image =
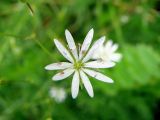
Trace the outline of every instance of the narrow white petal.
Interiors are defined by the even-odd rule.
[[[91,57],[93,57],[94,52],[95,52],[100,45],[101,47],[104,42],[105,38],[105,36],[104,36],[102,37],[95,42],[87,54],[82,61],[84,62],[88,61]]]
[[[112,53],[111,60],[115,62],[119,62],[121,60],[122,56],[120,53],[114,53],[113,55]]]
[[[73,59],[68,51],[58,40],[54,39],[54,42],[56,46],[59,51],[65,58],[71,62],[73,62]]]
[[[92,56],[93,59],[98,59],[102,58],[103,55],[104,57],[104,53],[105,49],[103,44],[101,45],[95,50],[93,55]]]
[[[81,70],[80,73],[81,78],[84,85],[90,97],[93,97],[94,95],[92,86],[86,74]]]
[[[106,76],[101,73],[91,70],[87,69],[83,69],[84,73],[85,72],[92,77],[96,78],[96,79],[104,82],[113,83],[113,80],[110,78]]]
[[[80,83],[79,75],[78,71],[76,71],[73,77],[71,89],[72,97],[73,98],[75,99],[77,97],[79,90],[79,81]]]
[[[65,34],[68,45],[71,51],[75,58],[76,59],[78,59],[78,55],[76,46],[73,38],[71,34],[68,30],[65,30]]]
[[[55,63],[47,65],[45,68],[47,70],[56,70],[65,69],[73,66],[74,65],[68,62],[58,62],[60,63]]]
[[[84,67],[97,68],[109,68],[115,66],[115,63],[114,62],[110,62],[100,61],[96,60],[98,61],[93,61],[86,63],[85,63]]]
[[[64,79],[70,76],[74,71],[74,69],[69,68],[62,71],[63,72],[58,73],[52,77],[53,78],[51,79],[56,81]]]
[[[91,43],[93,36],[94,31],[93,28],[87,33],[87,34],[82,45],[79,55],[79,58],[80,60],[87,51]]]
[[[118,48],[118,44],[113,44],[112,48],[111,49],[112,52],[115,52]]]
[[[107,51],[110,50],[113,44],[112,40],[108,40],[105,46],[105,48]]]

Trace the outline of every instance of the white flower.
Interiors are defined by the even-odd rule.
[[[116,53],[116,51],[118,48],[118,44],[113,44],[113,43],[110,39],[104,46],[102,43],[102,45],[98,47],[98,48],[94,53],[92,58],[95,59],[99,59],[105,62],[119,62],[121,60],[122,56],[120,53]]]
[[[127,15],[122,15],[120,18],[121,23],[125,24],[129,22],[129,16]]]
[[[63,88],[53,87],[52,87],[49,92],[50,96],[55,99],[55,100],[57,103],[61,103],[62,102],[66,99],[67,95],[64,89]]]
[[[81,84],[83,84],[87,91],[90,97],[93,97],[94,95],[92,86],[86,74],[90,75],[90,76],[95,78],[101,81],[107,82],[109,83],[113,83],[113,80],[110,78],[104,75],[103,74],[90,69],[88,68],[109,68],[114,66],[115,64],[115,63],[110,61],[108,62],[104,62],[96,60],[97,61],[88,61],[91,59],[94,52],[98,47],[98,46],[102,45],[105,39],[105,37],[104,36],[97,40],[90,49],[89,49],[93,36],[94,31],[95,30],[91,29],[85,38],[81,48],[78,51],[73,38],[71,34],[68,30],[65,30],[65,34],[68,45],[68,46],[67,50],[57,39],[54,39],[54,42],[56,46],[59,51],[69,62],[64,62],[54,63],[46,66],[45,69],[48,70],[63,70],[52,77],[53,80],[56,81],[64,79],[68,77],[72,74],[74,73],[72,81],[71,89],[72,97],[75,98],[77,97],[79,90],[80,83]]]

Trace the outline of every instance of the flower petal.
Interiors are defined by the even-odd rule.
[[[105,46],[106,50],[112,49],[111,48],[113,44],[112,40],[108,40]]]
[[[80,73],[81,78],[84,85],[90,97],[93,97],[94,95],[92,86],[86,74],[81,70]]]
[[[67,62],[58,62],[60,63],[55,63],[47,65],[45,68],[47,70],[56,70],[65,69],[73,66],[71,63]]]
[[[91,70],[87,69],[83,69],[83,71],[92,77],[96,78],[96,79],[104,82],[113,83],[113,80],[110,78],[106,76],[101,73]]]
[[[113,45],[111,49],[112,52],[114,53],[118,48],[118,44],[113,44]]]
[[[73,62],[73,58],[72,57],[68,51],[58,40],[54,39],[54,42],[56,46],[59,51],[65,58],[71,62]]]
[[[70,76],[74,71],[74,69],[70,68],[63,70],[62,72],[58,73],[52,77],[53,78],[51,79],[56,81],[64,79]]]
[[[78,55],[76,46],[73,38],[70,32],[66,29],[65,32],[66,39],[69,47],[70,48],[72,53],[77,61],[78,58]]]
[[[75,99],[77,97],[79,90],[79,81],[80,83],[79,75],[78,71],[76,71],[73,77],[71,89],[72,97],[73,98]]]
[[[103,42],[104,44],[105,36],[104,36],[102,37],[95,42],[87,54],[82,61],[85,62],[89,60],[93,55],[96,49],[100,46],[102,46]]]
[[[86,63],[85,63],[84,67],[97,68],[109,68],[115,66],[115,63],[114,62],[110,62],[100,61],[96,60],[98,61],[93,61]]]
[[[99,46],[94,52],[92,56],[92,59],[98,59],[102,58],[103,55],[104,57],[104,53],[105,49],[103,44]]]
[[[91,43],[93,36],[94,31],[93,28],[87,33],[87,36],[85,38],[80,51],[79,56],[79,58],[80,60],[87,51]]]
[[[112,53],[111,60],[115,62],[119,62],[122,57],[123,56],[119,53],[114,53],[113,55]]]

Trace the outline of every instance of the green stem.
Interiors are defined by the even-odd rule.
[[[16,35],[5,33],[0,33],[0,36],[8,37],[21,38],[23,37],[21,36]]]
[[[35,40],[36,43],[40,46],[42,50],[52,58],[53,58],[53,55],[43,46],[39,40]]]
[[[5,33],[0,33],[0,36],[9,37],[18,38],[23,39],[24,38],[24,40],[32,39],[35,38],[35,34],[31,34],[30,36],[25,36],[27,37],[16,35]],[[43,51],[44,49],[44,52],[52,58],[53,58],[53,55],[40,43],[41,42],[35,39],[35,42],[40,46]]]
[[[34,11],[30,4],[27,2],[26,3],[26,4],[30,11],[33,16],[34,12]]]
[[[114,9],[113,5],[111,5],[110,10],[110,16],[114,30],[115,30],[116,38],[119,43],[119,44],[123,45],[124,41],[122,40],[124,40],[122,31],[120,23],[118,19],[118,16],[117,16],[115,8]]]

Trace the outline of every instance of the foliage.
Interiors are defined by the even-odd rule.
[[[0,3],[0,83],[0,120],[20,120],[24,119],[37,120],[53,120],[51,119],[61,120],[65,119],[74,120],[131,120],[151,120],[157,118],[157,114],[160,109],[160,55],[160,37],[159,33],[160,25],[160,18],[157,6],[158,2],[155,0],[151,1],[147,0],[134,0],[130,1],[126,0],[84,0],[86,1],[78,0],[38,0],[34,1],[28,0],[2,0]],[[55,72],[53,71],[48,72],[44,70],[44,66],[52,62],[61,61],[65,60],[59,54],[53,43],[52,39],[57,38],[64,42],[65,42],[64,31],[66,28],[70,30],[77,42],[81,43],[88,30],[93,27],[95,31],[94,41],[103,35],[107,35],[108,39],[112,39],[119,44],[120,48],[119,52],[121,52],[123,56],[122,60],[118,63],[116,67],[101,71],[112,78],[116,82],[113,84],[108,84],[97,81],[91,78],[91,82],[94,88],[95,96],[93,99],[89,98],[85,90],[82,88],[77,99],[73,100],[70,95],[71,77],[61,82],[54,82],[50,79]],[[64,87],[68,95],[67,99],[62,103],[57,103],[54,99],[49,96],[49,89],[53,86],[57,86]]]

